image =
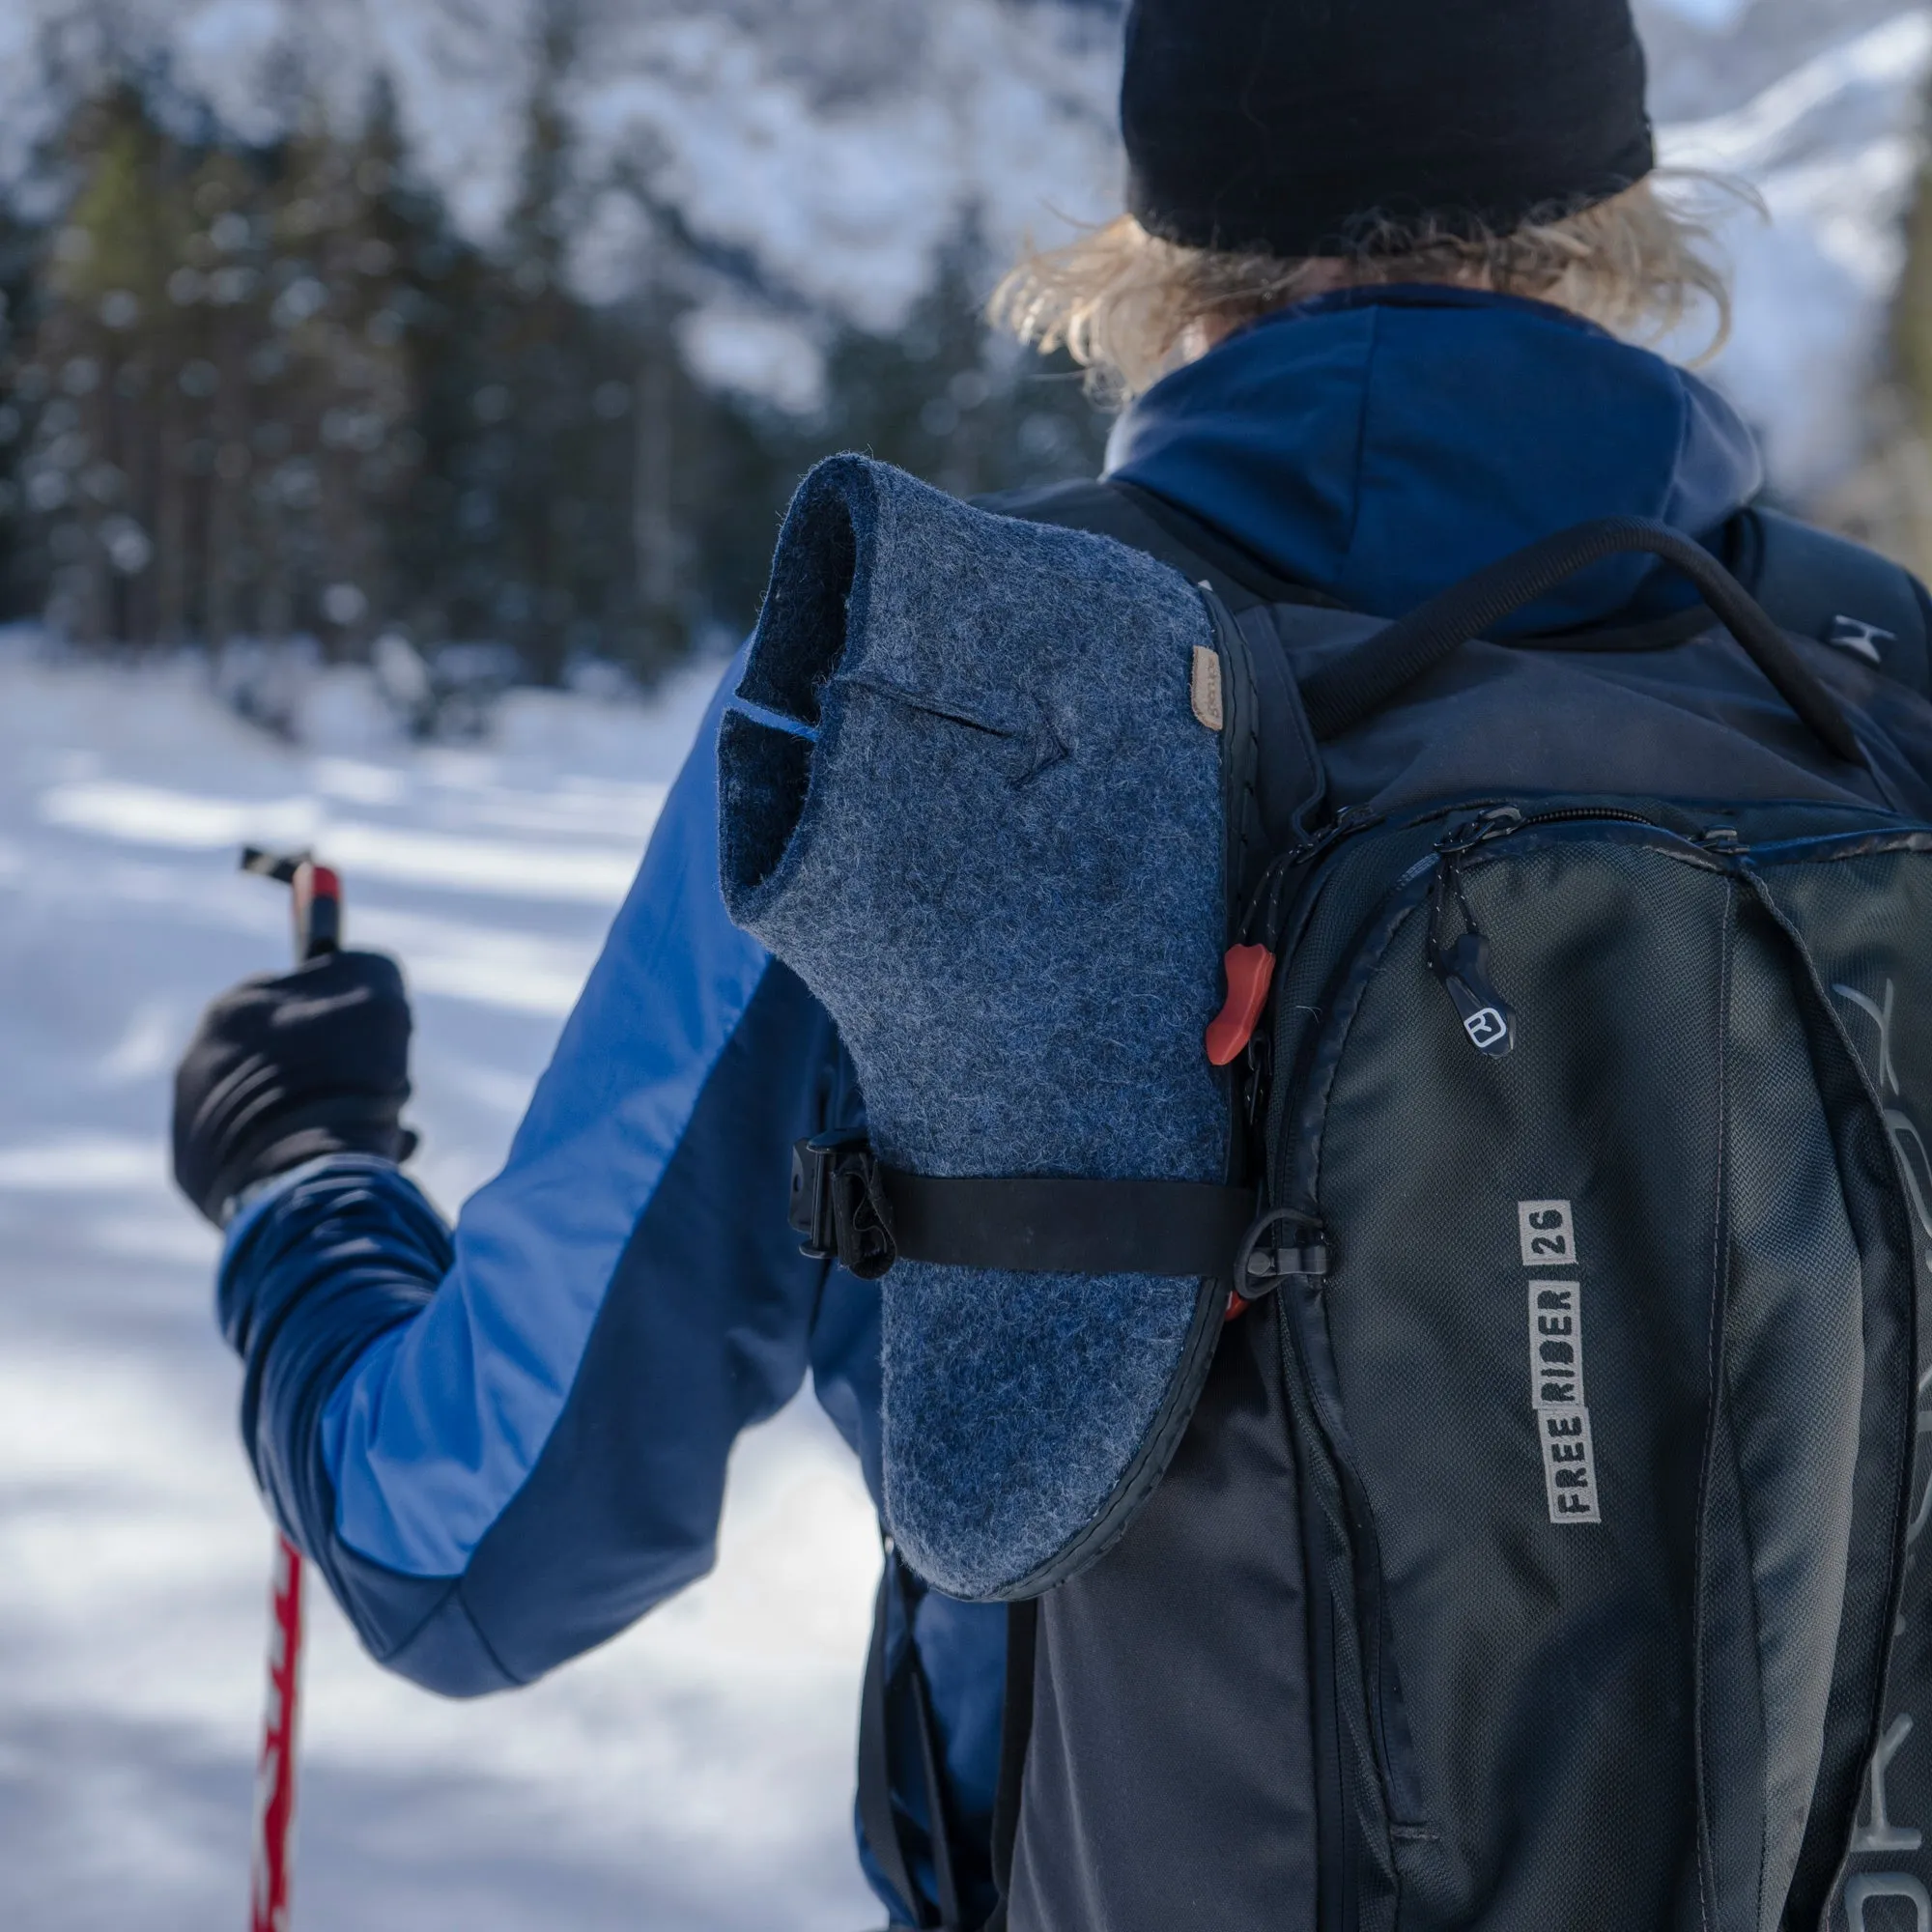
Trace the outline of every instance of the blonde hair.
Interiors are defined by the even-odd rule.
[[[1383,220],[1362,223],[1345,254],[1298,259],[1204,249],[1162,241],[1126,214],[1058,248],[1029,253],[1001,282],[988,306],[991,320],[1044,353],[1064,349],[1089,371],[1089,387],[1104,402],[1129,399],[1233,330],[1274,311],[1338,289],[1408,283],[1445,284],[1534,298],[1569,309],[1627,337],[1655,344],[1668,337],[1700,309],[1709,309],[1713,332],[1698,360],[1716,355],[1731,327],[1731,277],[1714,238],[1720,201],[1763,207],[1743,185],[1686,171],[1673,180],[1691,191],[1663,196],[1648,179],[1608,201],[1530,222],[1508,234],[1461,234]]]

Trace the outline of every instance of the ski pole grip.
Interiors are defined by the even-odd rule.
[[[297,867],[292,886],[297,958],[302,962],[339,951],[342,938],[341,880],[334,870],[307,859]]]
[[[318,864],[310,853],[279,853],[248,845],[241,854],[241,869],[291,887],[295,956],[298,964],[339,951],[343,940],[342,885],[334,869]]]

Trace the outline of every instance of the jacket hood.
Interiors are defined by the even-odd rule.
[[[1520,298],[1435,288],[1389,288],[1329,296],[1263,320],[1164,380],[1125,411],[1109,444],[1108,475],[1166,498],[1221,531],[1281,575],[1371,615],[1397,616],[1469,573],[1538,539],[1581,522],[1623,513],[1658,519],[1698,539],[1712,538],[1763,486],[1762,463],[1750,432],[1727,402],[1696,377],[1566,312]],[[1502,628],[1503,634],[1558,631],[1624,614],[1649,615],[1689,600],[1672,574],[1635,556],[1585,572]]]

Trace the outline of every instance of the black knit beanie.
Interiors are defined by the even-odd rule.
[[[1128,13],[1122,117],[1130,169],[1130,209],[1148,230],[1176,243],[1297,257],[1375,244],[1380,216],[1411,233],[1426,224],[1455,234],[1510,233],[1535,214],[1573,212],[1625,190],[1651,171],[1655,154],[1645,101],[1646,68],[1627,0],[1135,0]],[[1400,245],[1400,236],[1382,228],[1381,245]]]

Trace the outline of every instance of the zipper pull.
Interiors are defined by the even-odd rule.
[[[1514,1015],[1495,990],[1490,976],[1490,946],[1486,937],[1472,927],[1446,949],[1433,949],[1431,965],[1452,1000],[1468,1038],[1478,1051],[1492,1059],[1507,1056],[1515,1043]]]
[[[1458,856],[1490,839],[1517,830],[1523,824],[1523,813],[1517,808],[1504,806],[1488,808],[1452,827],[1436,843],[1435,850],[1447,859]]]
[[[1447,991],[1470,1043],[1486,1057],[1500,1059],[1511,1051],[1516,1041],[1513,1012],[1495,990],[1491,977],[1489,941],[1478,929],[1460,878],[1461,856],[1495,830],[1476,821],[1453,834],[1441,845],[1429,903],[1426,955],[1430,968]],[[1461,936],[1445,947],[1441,938],[1445,918],[1452,899],[1464,928]]]

